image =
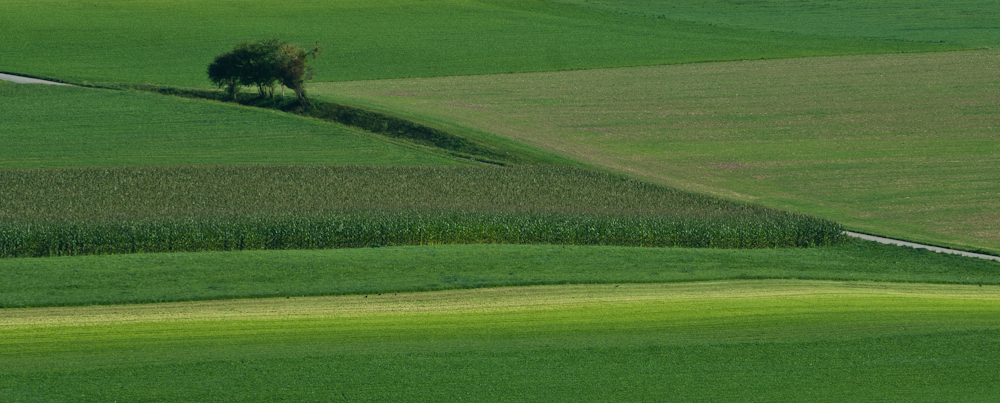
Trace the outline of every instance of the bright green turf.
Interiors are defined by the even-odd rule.
[[[823,279],[856,281],[1000,284],[1000,263],[858,241],[835,247],[800,249],[754,250],[683,249],[522,245],[453,245],[329,250],[222,252],[40,258],[0,259],[0,307],[77,305],[312,295],[361,294],[546,284],[683,282],[728,279]]]
[[[429,153],[380,141],[342,126],[275,112],[220,103],[177,98],[139,92],[126,92],[54,86],[14,84],[0,81],[0,110],[4,111],[0,124],[0,169],[94,166],[255,164],[366,164],[401,165],[454,164],[459,162]]]
[[[315,63],[318,81],[329,81],[573,69],[722,60],[795,57],[819,55],[941,50],[956,46],[871,39],[825,37],[728,28],[620,15],[581,7],[530,0],[385,0],[299,1],[275,0],[103,0],[94,4],[70,0],[17,0],[4,2],[4,11],[0,16],[0,70],[79,82],[147,82],[184,86],[208,87],[205,69],[214,56],[232,48],[237,42],[268,37],[278,37],[307,45],[317,41],[326,49]]]
[[[993,367],[1000,356],[1000,294],[995,286],[874,285],[792,281],[756,281],[670,285],[566,286],[408,294],[389,296],[253,300],[140,306],[10,310],[0,315],[0,396],[6,401],[70,400],[75,401],[338,401],[662,401],[668,396],[671,401],[990,401],[998,397],[997,375]]]
[[[837,0],[761,0],[749,1],[727,0],[682,0],[660,1],[638,0],[553,0],[558,3],[576,5],[646,17],[715,24],[737,28],[844,37],[863,37],[930,42],[942,42],[972,46],[1000,46],[1000,0],[984,0],[941,1],[937,0]]]
[[[314,84],[314,94],[381,108],[421,119],[433,119],[514,138],[585,162],[630,173],[674,186],[808,213],[837,221],[851,228],[904,239],[1000,252],[1000,149],[996,140],[1000,139],[1000,80],[996,74],[1000,50],[920,54],[857,56],[663,66],[566,72]]]

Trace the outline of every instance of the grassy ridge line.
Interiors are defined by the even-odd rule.
[[[321,100],[312,99],[306,108],[291,100],[262,98],[255,94],[239,93],[234,101],[242,105],[278,110],[349,126],[369,132],[426,146],[429,152],[443,152],[455,157],[499,165],[553,163],[564,165],[578,165],[580,164],[555,155],[492,136],[471,136],[466,133],[458,134],[379,111]],[[109,88],[145,91],[187,98],[221,101],[230,101],[226,93],[219,91],[178,88],[148,84],[131,85],[114,85]]]
[[[212,58],[242,41],[269,36],[306,44],[318,41],[326,50],[315,63],[319,81],[333,81],[561,70],[712,61],[845,54],[926,51],[954,49],[951,45],[816,36],[734,29],[674,21],[655,21],[573,6],[526,0],[435,0],[416,3],[408,0],[347,0],[335,2],[262,0],[184,0],[164,1],[106,0],[95,6],[72,0],[52,0],[44,2],[18,1],[5,3],[5,11],[0,17],[0,54],[5,70],[59,78],[76,83],[149,83],[208,88],[205,69]]]
[[[11,402],[40,397],[80,401],[145,400],[213,401],[233,398],[233,390],[253,389],[243,400],[292,401],[326,400],[337,395],[363,400],[438,401],[447,396],[480,396],[476,400],[508,401],[542,397],[545,401],[661,401],[666,392],[683,401],[711,398],[752,401],[807,396],[810,401],[880,400],[889,388],[895,397],[906,401],[939,400],[944,396],[965,401],[987,401],[993,396],[995,375],[989,368],[997,357],[999,302],[996,287],[897,285],[879,287],[809,282],[725,282],[712,284],[545,287],[386,296],[256,300],[164,305],[17,310],[0,318],[0,355],[7,364],[0,371],[0,394]],[[719,385],[717,378],[741,380]]]
[[[1000,285],[1000,263],[858,241],[851,241],[841,246],[809,249],[745,250],[553,246],[549,245],[447,245],[327,250],[218,252],[0,259],[0,308],[141,303],[220,299],[351,294],[362,295],[455,289],[555,284],[607,284],[684,282],[741,279],[799,279],[853,281]]]

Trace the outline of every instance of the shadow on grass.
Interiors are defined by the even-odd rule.
[[[234,103],[246,106],[276,110],[342,124],[369,132],[441,150],[450,156],[496,165],[506,165],[525,162],[524,158],[512,152],[475,141],[440,130],[381,113],[319,100],[309,100],[304,104],[294,97],[268,97],[250,93],[237,93],[235,97],[230,97],[226,92],[215,90],[173,88],[151,84],[139,84],[117,87],[113,89],[137,90],[187,98],[211,100]]]

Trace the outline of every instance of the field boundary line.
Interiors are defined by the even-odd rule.
[[[853,237],[890,245],[903,246],[920,249],[924,249],[940,253],[955,254],[963,256],[991,260],[1000,262],[1000,257],[991,255],[951,249],[899,240],[854,232],[844,230],[843,234]]]

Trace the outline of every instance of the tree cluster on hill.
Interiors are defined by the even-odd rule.
[[[221,54],[209,65],[207,70],[209,79],[220,88],[224,88],[233,99],[242,86],[252,87],[256,86],[261,96],[273,97],[276,83],[282,86],[282,97],[285,87],[292,89],[301,103],[307,102],[303,83],[313,77],[313,69],[306,64],[310,55],[314,60],[321,51],[317,43],[311,50],[307,51],[298,45],[273,38],[240,43],[231,51]]]

